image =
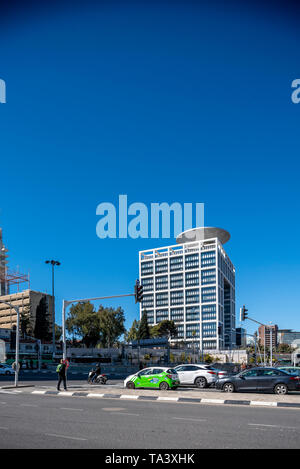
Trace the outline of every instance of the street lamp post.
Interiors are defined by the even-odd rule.
[[[52,308],[52,352],[53,360],[55,357],[55,306],[54,287],[54,267],[60,265],[60,262],[59,262],[55,260],[46,260],[45,263],[47,264],[51,264],[52,268],[52,299],[53,303]]]
[[[15,362],[15,387],[19,386],[18,385],[19,364],[19,339],[20,319],[20,314],[19,307],[15,306],[8,302],[1,300],[0,301],[0,302],[9,306],[15,310],[17,314],[16,336],[16,343]]]

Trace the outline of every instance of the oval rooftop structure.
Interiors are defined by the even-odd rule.
[[[177,236],[176,241],[179,244],[183,244],[189,242],[199,241],[203,241],[214,238],[218,238],[221,243],[224,244],[231,238],[229,232],[221,228],[211,227],[198,227],[200,228],[195,228],[187,230],[183,232]]]

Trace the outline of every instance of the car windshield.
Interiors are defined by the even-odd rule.
[[[146,369],[141,371],[138,373],[140,376],[148,375],[152,374],[152,369]]]

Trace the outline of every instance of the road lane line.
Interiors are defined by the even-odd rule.
[[[172,417],[172,419],[180,420],[195,421],[202,422],[206,422],[207,420],[208,419],[204,419],[188,418],[176,417]]]
[[[79,408],[63,408],[65,407],[59,409],[64,410],[79,411],[83,411],[83,409]]]
[[[252,423],[248,423],[249,426],[260,427],[267,427],[283,429],[300,430],[299,428],[295,427],[288,427],[279,425],[265,424]]]
[[[20,404],[20,406],[27,407],[38,407],[38,405],[32,404]]]
[[[69,439],[76,440],[85,441],[88,439],[83,438],[67,436],[68,435],[62,435],[47,433],[44,434],[47,436],[53,436],[53,437]]]

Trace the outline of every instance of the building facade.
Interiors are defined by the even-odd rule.
[[[149,324],[154,325],[163,320],[173,320],[176,324],[178,331],[178,336],[171,341],[176,342],[183,341],[197,344],[201,350],[218,350],[235,347],[235,269],[224,249],[223,245],[231,236],[224,230],[217,228],[197,228],[185,232],[178,236],[176,245],[163,247],[139,252],[139,278],[143,288],[143,299],[140,305],[140,316],[146,310]]]
[[[4,303],[1,303],[1,300],[10,303],[14,306],[19,306],[20,315],[24,314],[29,317],[33,330],[36,324],[38,309],[44,308],[46,311],[46,317],[48,326],[50,332],[52,329],[52,320],[53,300],[52,296],[44,293],[31,290],[25,290],[21,292],[0,296],[0,328],[11,329],[17,324],[17,314],[15,309]]]
[[[300,340],[300,332],[297,332],[290,329],[278,329],[277,335],[277,339],[279,344],[286,344],[292,346],[293,346],[295,342],[299,342]]]
[[[258,328],[259,334],[259,341],[262,346],[270,347],[272,342],[272,348],[277,347],[278,343],[277,339],[278,327],[277,325],[272,325],[268,326],[262,325]]]

